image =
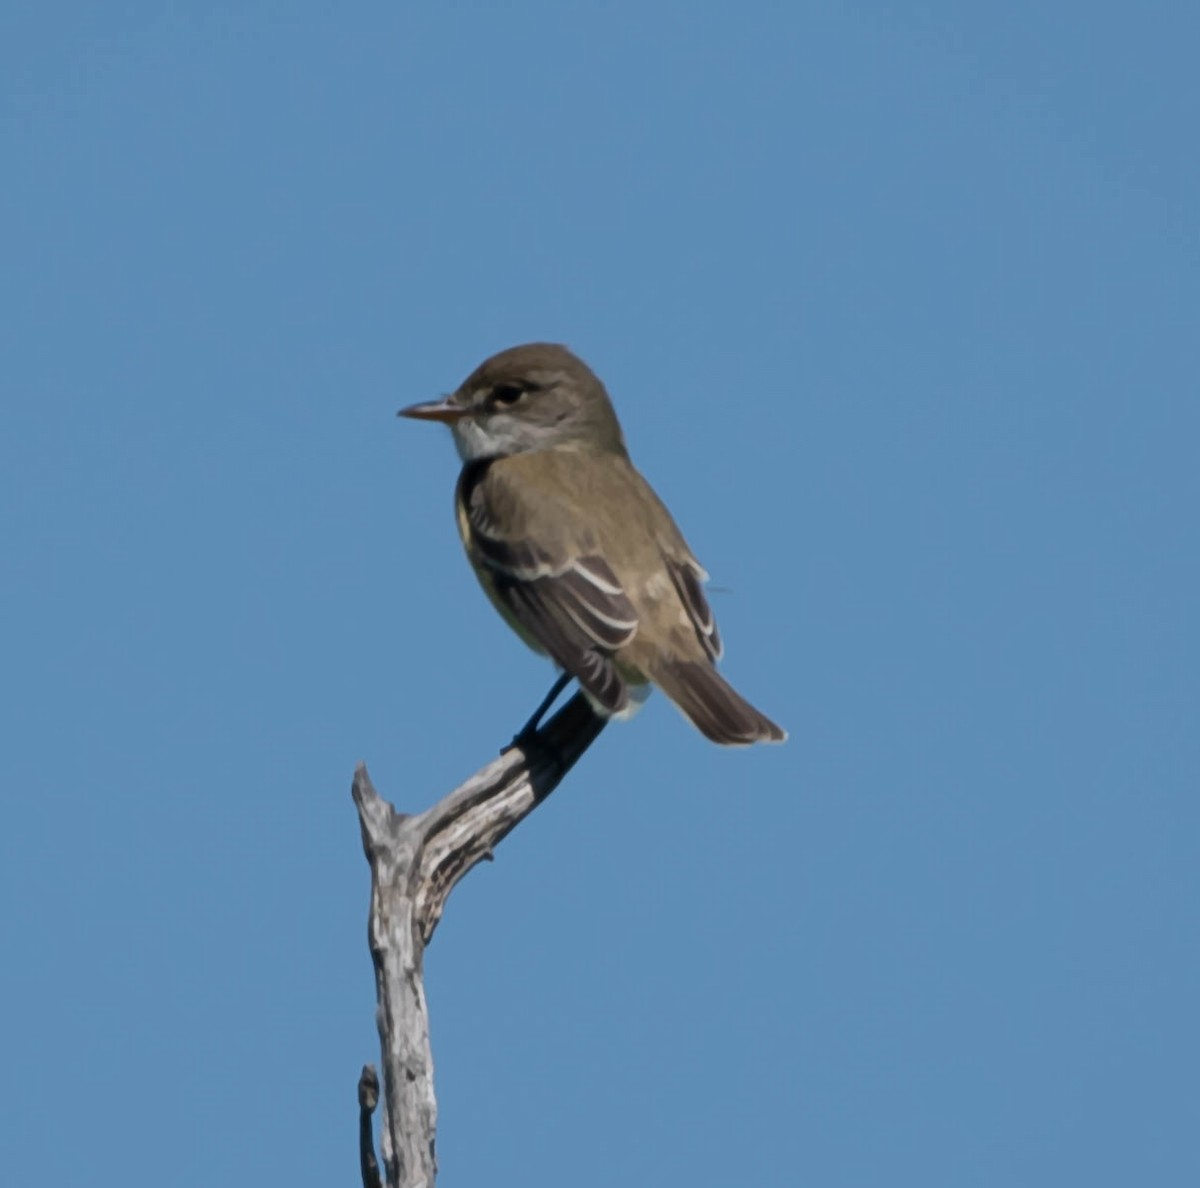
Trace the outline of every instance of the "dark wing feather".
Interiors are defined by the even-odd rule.
[[[543,578],[523,582],[498,574],[494,576],[496,593],[514,617],[562,668],[578,679],[582,687],[600,704],[613,713],[620,713],[628,705],[628,693],[609,652],[598,646],[597,641],[585,633],[569,610],[571,599],[563,597],[556,578]]]
[[[575,676],[596,701],[615,714],[628,705],[627,691],[612,660],[612,653],[632,639],[637,629],[637,619],[631,603],[605,563],[598,557],[588,557],[561,573],[523,579],[511,570],[492,568],[492,582],[496,594],[517,621],[563,669]],[[594,574],[604,585],[591,581]]]
[[[664,557],[670,575],[682,602],[692,622],[699,640],[710,660],[715,661],[722,655],[723,647],[714,616],[703,589],[704,571],[692,560],[681,562],[669,557]]]

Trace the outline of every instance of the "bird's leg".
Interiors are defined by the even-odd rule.
[[[543,717],[573,678],[569,672],[563,672],[558,676],[550,690],[526,723],[514,737],[511,746],[518,746],[530,741],[535,734]]]

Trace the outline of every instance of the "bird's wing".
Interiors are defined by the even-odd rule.
[[[538,492],[515,489],[482,463],[465,469],[460,485],[459,502],[464,542],[477,564],[486,568],[489,588],[500,607],[603,707],[616,714],[628,706],[628,691],[613,662],[612,654],[635,637],[639,618],[624,588],[603,556],[587,550],[587,533],[565,536],[540,523],[545,511],[535,506]],[[496,517],[495,500],[506,500],[505,515]]]
[[[682,558],[670,556],[664,553],[664,559],[676,590],[695,629],[698,640],[710,660],[715,662],[722,656],[723,646],[716,624],[715,618],[704,591],[703,583],[707,578],[706,572],[690,554]]]

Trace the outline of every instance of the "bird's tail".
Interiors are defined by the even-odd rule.
[[[677,660],[661,656],[649,676],[696,727],[709,739],[722,745],[747,745],[758,741],[781,742],[787,738],[786,732],[743,699],[722,677],[711,664],[705,661]]]

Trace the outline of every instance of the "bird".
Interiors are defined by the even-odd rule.
[[[562,344],[536,342],[514,346],[485,359],[449,396],[400,409],[398,416],[447,424],[463,464],[455,491],[456,522],[467,557],[487,597],[508,624],[532,650],[548,656],[562,671],[552,690],[518,738],[526,736],[570,680],[574,678],[595,711],[605,717],[629,717],[656,685],[705,737],[723,746],[785,741],[786,732],[741,696],[716,669],[724,647],[703,586],[708,577],[662,501],[632,463],[617,416],[604,384],[585,362]]]

